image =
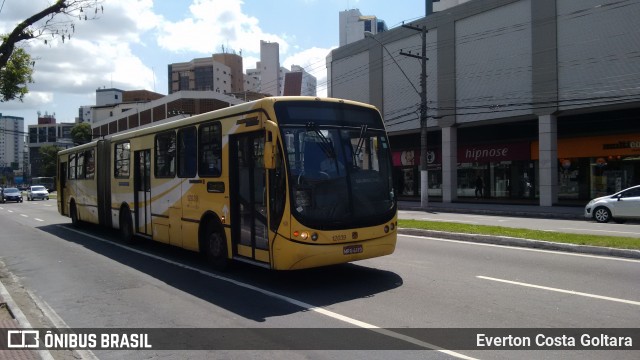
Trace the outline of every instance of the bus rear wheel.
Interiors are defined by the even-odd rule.
[[[74,227],[78,227],[80,225],[79,222],[76,205],[75,202],[72,202],[70,206],[70,210],[69,211],[72,224]]]
[[[130,211],[126,208],[120,212],[120,233],[122,240],[126,243],[132,243],[134,239],[133,230],[133,226]]]
[[[207,261],[214,269],[221,270],[227,269],[229,265],[229,260],[227,256],[227,247],[225,238],[213,225],[209,224],[204,235],[204,244],[203,248]]]

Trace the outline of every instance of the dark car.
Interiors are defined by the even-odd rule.
[[[16,188],[6,188],[2,190],[2,202],[4,203],[8,201],[23,202],[23,197],[21,191]]]

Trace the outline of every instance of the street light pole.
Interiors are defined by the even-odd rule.
[[[426,77],[427,79],[426,62],[428,59],[426,56],[426,35],[427,31],[426,26],[419,27],[408,25],[401,25],[403,27],[422,32],[421,33],[422,41],[422,54],[418,55],[404,52],[400,52],[401,55],[417,58],[421,60],[421,91],[420,120],[421,140],[420,163],[421,173],[420,171],[421,187],[421,209],[426,210],[428,206],[428,173],[427,168],[428,164],[427,135],[427,94]]]

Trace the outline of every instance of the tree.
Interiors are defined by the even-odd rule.
[[[74,125],[70,131],[70,133],[73,141],[75,145],[79,145],[87,143],[92,140],[92,130],[90,124],[85,122],[86,123],[81,123]]]
[[[57,153],[62,149],[55,145],[43,145],[39,150],[39,154],[41,159],[42,165],[42,176],[47,176],[51,177],[56,176],[57,170]]]
[[[103,12],[102,0],[56,0],[53,4],[19,23],[10,33],[1,36],[2,42],[0,46],[0,103],[16,99],[22,101],[24,96],[28,91],[27,84],[32,82],[32,74],[35,63],[24,49],[20,47],[21,43],[41,37],[46,43],[52,39],[60,38],[63,42],[70,39],[75,30],[75,21],[96,19],[99,12]]]

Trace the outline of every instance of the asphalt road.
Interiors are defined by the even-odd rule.
[[[249,339],[257,334],[281,350],[266,351],[189,351],[165,350],[80,352],[86,358],[115,359],[127,358],[200,359],[268,358],[287,359],[375,359],[476,358],[488,359],[539,358],[597,359],[604,358],[637,359],[638,351],[557,351],[455,350],[451,351],[417,350],[443,340],[432,334],[425,338],[402,332],[414,329],[434,329],[448,335],[447,328],[469,328],[473,337],[492,328],[525,328],[546,329],[577,328],[580,332],[592,328],[632,328],[640,325],[640,261],[479,244],[413,236],[400,236],[396,252],[390,256],[338,266],[294,272],[275,272],[240,264],[225,273],[211,271],[193,254],[152,243],[143,243],[132,247],[123,245],[112,232],[89,226],[77,230],[71,227],[68,219],[58,216],[54,201],[0,205],[0,278],[34,327],[109,328],[223,328],[256,329],[289,328],[300,329],[284,339],[271,333],[242,333]],[[371,333],[383,336],[379,341],[396,340],[412,344],[414,350],[375,351],[369,350],[285,350],[290,342],[308,335],[303,329],[329,329],[312,335],[319,336],[312,343],[343,328],[370,328],[355,334],[365,339]],[[53,352],[54,358],[72,358],[70,352]],[[468,336],[463,330],[453,336]]]

